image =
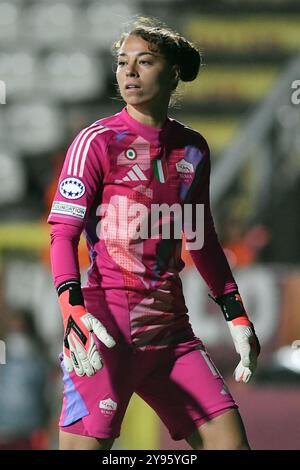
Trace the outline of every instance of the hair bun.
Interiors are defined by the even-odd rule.
[[[178,59],[180,71],[180,75],[179,76],[181,80],[185,82],[192,81],[197,77],[201,63],[201,57],[199,51],[189,42],[183,38],[180,38],[178,45]]]

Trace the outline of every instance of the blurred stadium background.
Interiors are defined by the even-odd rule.
[[[293,81],[300,78],[300,3],[296,0],[120,0],[0,0],[0,80],[6,84],[6,103],[0,104],[0,340],[0,449],[53,449],[57,447],[57,426],[62,388],[57,357],[61,347],[62,329],[49,263],[49,231],[46,220],[56,182],[66,149],[78,131],[98,118],[118,112],[124,104],[115,99],[115,81],[110,46],[122,30],[124,22],[137,13],[156,16],[199,45],[203,51],[205,64],[198,79],[182,87],[183,97],[171,111],[169,115],[199,130],[209,140],[212,156],[211,198],[219,236],[235,274],[247,309],[255,323],[263,348],[257,373],[252,383],[247,386],[233,383],[232,372],[237,361],[226,327],[219,311],[207,297],[207,288],[184,252],[187,267],[182,275],[186,298],[195,332],[204,340],[238,403],[247,428],[250,442],[254,449],[300,449],[300,347],[300,272],[300,105],[292,105],[291,98]],[[174,442],[150,408],[134,395],[125,418],[121,435],[113,449],[188,449],[184,441]],[[83,280],[88,263],[83,243],[80,250]]]

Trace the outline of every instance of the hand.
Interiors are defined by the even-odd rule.
[[[240,355],[241,359],[235,370],[235,380],[238,382],[248,383],[255,371],[257,363],[257,358],[260,351],[260,345],[253,326],[251,322],[245,317],[243,316],[227,322],[232,336],[236,351]]]
[[[64,326],[64,345],[63,350],[64,364],[68,372],[75,371],[78,376],[93,376],[97,371],[101,369],[103,365],[97,346],[93,337],[92,332],[96,335],[101,342],[105,344],[108,348],[112,348],[116,344],[114,340],[108,333],[106,329],[99,320],[89,313],[88,313],[83,305],[71,305],[69,302],[69,291],[65,290],[59,297],[59,301],[62,313]]]

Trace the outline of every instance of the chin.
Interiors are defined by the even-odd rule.
[[[128,104],[134,106],[141,105],[145,104],[148,100],[143,99],[138,97],[124,97],[124,101]]]

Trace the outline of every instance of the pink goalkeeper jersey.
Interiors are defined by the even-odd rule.
[[[53,274],[56,286],[68,279],[80,279],[77,250],[80,234],[84,229],[91,262],[86,290],[93,292],[106,304],[105,311],[113,317],[118,329],[127,341],[141,348],[161,347],[193,336],[183,296],[179,273],[184,266],[181,256],[181,239],[175,233],[174,225],[182,219],[182,231],[195,229],[196,222],[200,224],[194,209],[199,203],[204,209],[204,245],[198,248],[196,243],[190,251],[197,268],[214,295],[217,296],[238,289],[216,234],[210,210],[209,193],[210,160],[208,146],[201,134],[168,117],[161,129],[142,124],[129,115],[125,106],[120,113],[99,120],[79,133],[68,150],[48,221],[53,225],[51,254]],[[177,218],[168,211],[157,220],[153,216],[153,208],[165,203],[165,208],[176,207]],[[161,228],[170,225],[169,235],[163,235]],[[187,205],[193,211],[183,220]]]

